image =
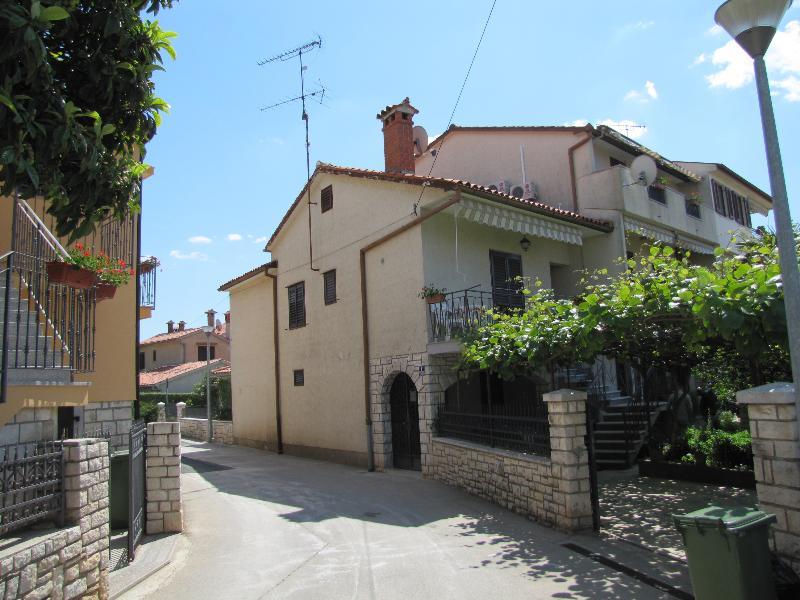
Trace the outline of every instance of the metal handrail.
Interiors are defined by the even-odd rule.
[[[47,227],[41,219],[25,200],[20,198],[17,194],[16,200],[17,204],[21,207],[25,215],[37,228],[43,239],[60,258],[65,259],[69,258],[69,253],[51,231]]]

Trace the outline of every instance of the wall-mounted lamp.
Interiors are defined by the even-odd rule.
[[[527,252],[531,245],[531,241],[525,237],[524,237],[519,242],[520,246],[523,251]]]

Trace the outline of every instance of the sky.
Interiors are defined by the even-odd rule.
[[[166,58],[165,72],[156,74],[157,93],[173,107],[149,147],[146,160],[156,171],[144,184],[142,253],[159,257],[157,306],[152,318],[141,322],[142,338],[165,330],[168,319],[201,326],[210,307],[221,313],[228,309],[228,295],[216,291],[221,284],[269,260],[263,246],[306,181],[304,131],[299,102],[292,102],[264,112],[261,108],[299,95],[299,63],[294,60],[259,66],[257,62],[321,37],[323,46],[307,56],[306,82],[312,91],[324,85],[323,103],[309,103],[312,169],[316,161],[374,169],[383,169],[382,134],[377,111],[408,96],[420,113],[414,118],[432,137],[445,130],[493,0],[374,2],[303,2],[182,0],[157,16],[163,28],[177,32],[175,61]],[[719,0],[636,0],[549,2],[538,0],[498,0],[453,120],[458,125],[561,125],[587,122],[614,125],[670,160],[722,162],[767,192],[769,185],[751,61],[712,21]],[[800,135],[800,1],[787,14],[767,56],[792,213],[800,221]]]

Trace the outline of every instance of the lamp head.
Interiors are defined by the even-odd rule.
[[[205,325],[207,326],[202,326],[201,329],[206,335],[210,335],[214,330],[214,326]]]
[[[531,241],[526,237],[524,237],[519,242],[520,246],[523,251],[527,252],[531,245]]]
[[[715,16],[715,22],[721,27],[753,58],[764,55],[768,48],[784,15],[791,5],[793,0],[728,0],[717,9]]]

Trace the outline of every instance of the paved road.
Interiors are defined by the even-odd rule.
[[[235,447],[211,446],[185,441],[183,488],[185,530],[174,562],[125,595],[125,599],[316,599],[458,599],[619,598],[644,599],[673,597],[563,546],[570,541],[673,582],[685,585],[685,573],[650,556],[588,537],[567,537],[467,494],[408,472],[368,473],[354,468]]]

